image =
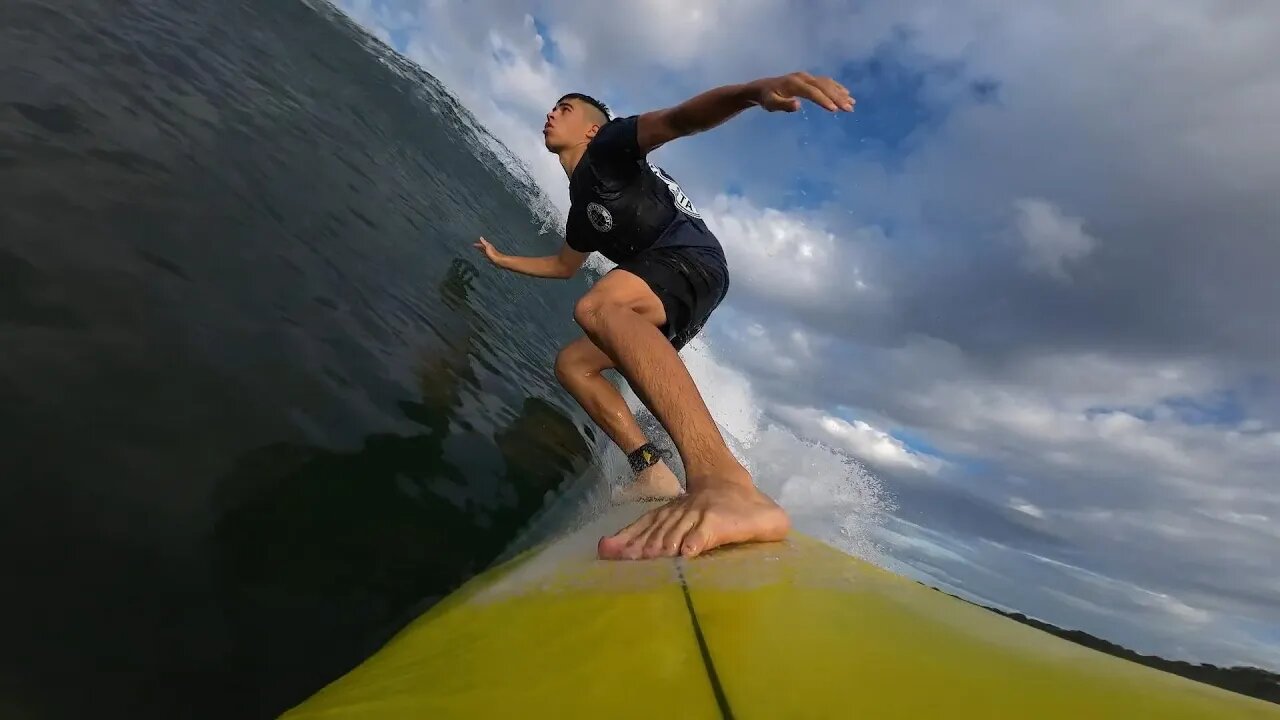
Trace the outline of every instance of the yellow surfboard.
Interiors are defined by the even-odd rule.
[[[1280,718],[1278,706],[1194,682],[1084,648],[919,585],[795,532],[787,542],[723,549],[698,559],[607,562],[595,559],[596,540],[636,516],[643,506],[618,508],[580,530],[529,551],[477,577],[407,627],[367,661],[283,716],[288,719],[607,718],[736,718],[740,720],[792,718],[1214,718]]]

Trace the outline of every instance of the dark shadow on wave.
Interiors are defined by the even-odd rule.
[[[511,540],[512,535],[562,482],[583,472],[592,460],[592,449],[573,419],[549,402],[531,396],[491,439],[472,430],[456,412],[476,385],[469,360],[478,325],[467,318],[466,293],[475,270],[466,261],[456,261],[441,288],[442,299],[463,315],[443,352],[423,360],[419,368],[421,397],[399,404],[404,415],[423,428],[414,435],[377,434],[366,437],[361,448],[347,453],[297,443],[276,443],[240,456],[233,471],[220,482],[215,500],[219,511],[213,539],[222,607],[232,631],[234,665],[241,670],[244,688],[271,688],[271,696],[257,698],[260,713],[274,715],[301,700],[375,651],[389,636],[444,595],[487,567]],[[449,445],[462,448],[466,456],[490,455],[492,472],[464,471],[449,460]]]

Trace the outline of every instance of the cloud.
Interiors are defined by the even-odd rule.
[[[562,92],[557,85],[557,79],[550,65],[542,57],[543,40],[534,27],[532,16],[526,15],[524,43],[518,44],[497,33],[490,34],[488,41],[490,53],[502,60],[497,61],[490,79],[490,89],[495,95],[532,117],[537,117],[549,111],[549,103],[554,101]],[[527,42],[531,36],[533,43]]]
[[[391,32],[388,26],[390,22],[389,12],[391,6],[378,3],[373,0],[346,0],[342,5],[342,9],[353,19],[364,27],[372,35],[387,44],[392,43]]]
[[[750,294],[762,302],[785,304],[791,311],[802,312],[859,302],[874,302],[875,292],[859,263],[855,251],[859,244],[875,243],[879,239],[873,229],[864,229],[862,238],[839,237],[822,227],[821,222],[806,218],[804,214],[757,206],[745,198],[718,194],[705,212],[706,222],[726,245],[726,257],[730,261],[736,290]]]
[[[937,474],[946,464],[938,458],[912,451],[902,441],[862,420],[850,421],[811,409],[777,406],[771,412],[807,437],[846,452],[873,468],[894,471],[927,474]]]
[[[1094,249],[1098,241],[1083,232],[1083,219],[1066,217],[1052,204],[1041,199],[1023,198],[1015,201],[1017,230],[1026,250],[1024,261],[1031,270],[1046,273],[1056,279],[1064,281],[1068,279],[1067,266],[1082,259]]]
[[[1045,515],[1044,511],[1037,506],[1027,501],[1020,498],[1010,498],[1009,503],[1009,507],[1017,511],[1038,519],[1043,519]]]

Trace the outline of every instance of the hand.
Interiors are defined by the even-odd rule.
[[[767,111],[797,112],[801,106],[801,99],[807,99],[831,112],[853,112],[855,101],[845,87],[831,78],[815,76],[805,72],[794,72],[785,75],[757,80],[754,84],[758,92],[757,101]]]
[[[492,264],[499,267],[499,259],[503,257],[502,253],[496,250],[494,246],[484,238],[480,237],[473,245],[475,248],[479,249]]]

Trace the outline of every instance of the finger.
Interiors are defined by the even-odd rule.
[[[812,84],[816,79],[816,77],[805,71],[799,71],[794,73],[794,77],[801,82]]]
[[[803,97],[829,110],[834,111],[838,109],[835,98],[831,96],[821,79],[804,72],[795,74],[791,79],[792,94],[799,97]]]
[[[853,99],[846,88],[845,88],[833,79],[828,77],[818,78],[818,84],[837,105],[841,110],[848,111],[852,111],[854,103]]]
[[[849,97],[851,94],[847,87],[832,77],[823,77],[819,79],[823,85],[827,88],[829,93],[833,98],[838,99],[841,97]]]
[[[821,87],[816,84],[804,81],[797,94],[807,98],[828,110],[833,112],[838,111],[838,106],[835,102]]]
[[[791,97],[774,97],[765,107],[770,111],[796,112],[800,107],[800,101]]]
[[[767,101],[764,105],[765,109],[771,112],[780,111],[789,113],[798,111],[801,106],[800,101],[793,97],[774,96]]]

